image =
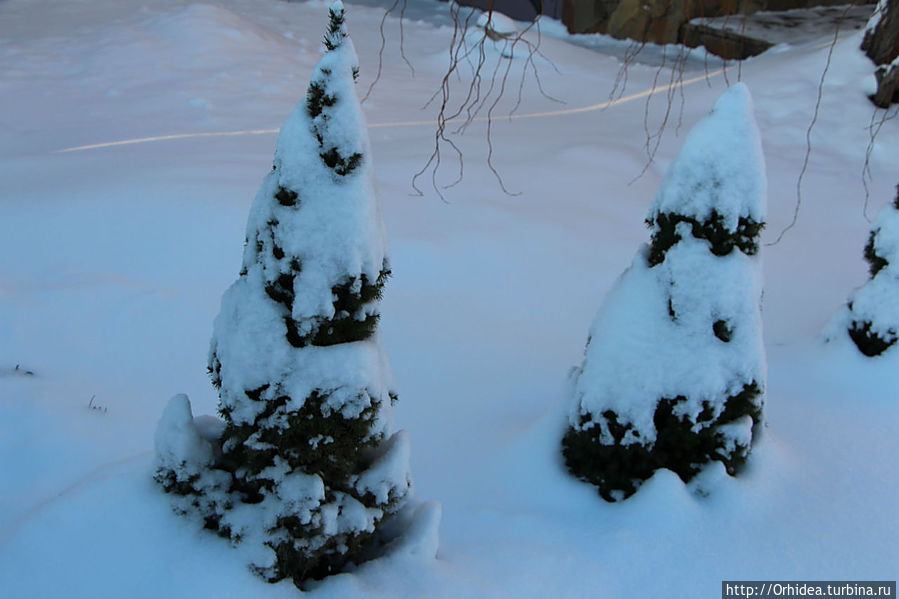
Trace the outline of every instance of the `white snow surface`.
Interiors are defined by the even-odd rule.
[[[653,133],[668,108],[664,92],[591,110],[609,100],[627,44],[601,36],[576,36],[586,48],[544,35],[539,48],[549,62],[538,62],[542,86],[563,105],[541,95],[529,71],[516,115],[556,114],[493,121],[494,163],[515,196],[503,195],[488,167],[483,121],[453,138],[465,153],[464,179],[441,198],[422,180],[423,198],[410,195],[410,179],[433,149],[435,108],[420,109],[441,83],[453,32],[446,2],[410,0],[404,30],[405,53],[415,68],[414,78],[399,53],[399,22],[389,16],[382,77],[364,104],[394,270],[382,303],[381,334],[401,396],[392,414],[397,428],[408,431],[416,494],[428,500],[406,514],[407,535],[393,542],[390,555],[312,585],[305,594],[314,598],[718,597],[722,580],[893,580],[899,558],[899,464],[876,456],[899,456],[899,352],[873,361],[859,354],[846,333],[824,344],[819,333],[869,275],[861,253],[869,232],[862,175],[874,112],[862,89],[874,69],[859,48],[862,32],[841,31],[824,83],[796,225],[764,252],[763,320],[768,367],[766,428],[740,478],[713,467],[686,486],[671,472],[660,471],[629,500],[611,506],[565,472],[559,451],[566,420],[565,373],[582,358],[585,333],[609,289],[648,236],[643,219],[685,136],[738,77],[735,66],[694,83],[673,91],[674,106],[654,160],[646,169],[644,118]],[[3,597],[280,598],[300,595],[289,581],[270,586],[249,570],[251,544],[232,545],[171,512],[170,499],[154,481],[154,427],[173,393],[189,393],[194,414],[214,414],[218,399],[205,371],[212,325],[225,289],[235,280],[250,202],[271,162],[278,130],[301,99],[319,55],[328,3],[230,0],[201,4],[183,0],[6,0],[0,3],[0,441],[0,578]],[[768,177],[768,244],[789,224],[831,33],[748,60],[738,75],[752,92]],[[896,196],[899,119],[888,119],[870,151],[870,214]],[[347,22],[360,58],[360,97],[377,74],[382,6],[347,3]],[[679,48],[646,47],[630,66],[622,100],[671,79],[667,66]],[[239,131],[260,132],[161,140],[64,152],[68,148],[158,136]],[[516,109],[520,60],[494,115]],[[705,57],[695,52],[686,64],[685,80],[706,74]],[[448,151],[437,184],[448,185],[457,174]],[[710,74],[723,65],[708,56]]]

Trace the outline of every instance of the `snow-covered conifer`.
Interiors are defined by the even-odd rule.
[[[749,91],[739,83],[722,95],[709,115],[693,129],[657,193],[647,220],[651,228],[651,244],[643,246],[606,298],[591,329],[582,365],[573,371],[570,383],[572,407],[562,450],[571,473],[598,486],[601,496],[610,501],[630,496],[655,470],[667,467],[687,482],[708,463],[720,460],[733,475],[747,459],[754,431],[761,420],[766,373],[760,318],[761,281],[758,248],[759,233],[764,225],[766,186],[763,157]]]
[[[311,77],[306,97],[281,128],[272,171],[266,176],[250,210],[241,275],[224,294],[210,347],[209,372],[219,392],[224,429],[217,443],[220,451],[211,468],[230,477],[226,492],[213,491],[214,499],[194,499],[207,526],[226,536],[265,548],[254,561],[255,570],[273,582],[288,577],[297,582],[326,575],[358,557],[383,520],[401,508],[410,488],[408,438],[402,431],[391,436],[390,410],[396,399],[386,357],[377,333],[380,293],[390,273],[382,218],[376,193],[365,123],[354,88],[358,59],[345,27],[343,5],[338,1],[331,6],[324,54]],[[203,495],[205,490],[181,487],[172,490],[183,495]]]
[[[879,356],[895,345],[899,336],[899,186],[897,186],[897,197],[882,209],[871,230],[864,252],[869,268],[871,278],[852,295],[848,304],[849,319],[848,334],[861,352],[870,357]]]

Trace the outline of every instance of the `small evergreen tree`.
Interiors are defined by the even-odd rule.
[[[865,285],[855,291],[848,304],[849,321],[848,332],[854,343],[863,354],[870,357],[881,355],[895,345],[899,336],[899,186],[897,186],[897,197],[882,209],[872,228],[863,254],[869,265],[870,279]]]
[[[712,461],[722,461],[730,475],[736,473],[748,456],[755,428],[761,421],[765,374],[760,312],[761,287],[757,243],[765,218],[765,186],[764,163],[748,90],[740,83],[721,96],[711,113],[693,129],[657,194],[647,220],[652,232],[650,245],[644,246],[607,296],[591,330],[582,365],[573,371],[571,381],[572,408],[562,450],[568,467],[575,476],[598,486],[601,497],[611,502],[629,496],[660,467],[672,470],[686,482]]]
[[[175,496],[179,510],[200,515],[205,525],[232,539],[260,547],[252,566],[271,582],[290,577],[297,584],[338,571],[348,561],[358,559],[383,521],[400,509],[410,489],[407,436],[401,432],[390,436],[390,406],[396,399],[385,354],[377,334],[379,298],[390,272],[380,208],[375,192],[367,133],[354,87],[358,59],[345,30],[343,5],[338,1],[331,6],[324,54],[311,77],[306,97],[281,129],[272,170],[266,177],[250,210],[240,278],[224,293],[210,348],[209,373],[219,393],[223,427],[204,447],[184,400],[173,401],[157,432],[158,480]]]

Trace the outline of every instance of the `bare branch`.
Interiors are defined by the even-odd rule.
[[[774,242],[765,245],[770,246],[777,245],[783,238],[787,231],[793,228],[797,222],[802,202],[802,183],[808,168],[812,149],[811,140],[812,131],[818,119],[823,93],[824,82],[830,67],[834,50],[839,37],[840,30],[842,23],[849,11],[855,4],[857,0],[854,0],[852,4],[848,6],[838,20],[834,33],[834,37],[828,49],[825,65],[818,84],[816,102],[812,119],[806,131],[806,149],[801,170],[797,180],[796,189],[796,203],[791,221],[779,234]]]
[[[388,16],[392,14],[395,9],[400,6],[399,24],[400,40],[399,50],[402,58],[409,68],[413,78],[415,74],[415,68],[405,55],[404,46],[404,25],[407,0],[395,0],[390,8],[386,10],[381,19],[379,27],[379,33],[381,41],[378,53],[378,65],[376,75],[360,102],[367,101],[375,86],[380,80],[383,67],[383,57],[386,46],[386,41],[385,26]]]
[[[886,109],[875,109],[871,117],[871,121],[868,127],[870,136],[866,151],[865,159],[862,171],[862,180],[865,193],[863,211],[863,215],[866,221],[870,223],[873,221],[868,214],[870,199],[870,191],[868,186],[868,182],[871,178],[870,167],[871,158],[877,137],[886,122],[895,118],[899,115],[899,106]],[[881,113],[881,119],[877,119],[878,113]]]

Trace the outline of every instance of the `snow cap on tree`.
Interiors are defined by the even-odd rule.
[[[754,428],[761,420],[762,397],[766,377],[760,313],[761,281],[757,239],[765,218],[765,186],[764,163],[748,90],[740,83],[726,92],[707,116],[691,132],[663,182],[647,217],[653,234],[651,244],[640,249],[629,269],[621,276],[607,296],[590,331],[583,364],[573,372],[571,382],[572,408],[563,447],[569,469],[577,476],[599,486],[600,493],[607,501],[627,497],[658,468],[672,469],[686,482],[710,461],[721,461],[732,475],[747,458]]]
[[[871,357],[883,355],[888,351],[896,353],[895,347],[899,338],[899,186],[897,186],[897,195],[893,202],[884,206],[873,224],[865,250],[865,257],[868,262],[871,278],[851,296],[847,309],[849,322],[847,327],[849,335],[859,350],[865,355]]]
[[[699,234],[711,243],[711,251],[717,255],[728,254],[733,246],[751,254],[757,251],[758,234],[766,216],[766,180],[761,142],[753,114],[752,100],[746,84],[738,83],[724,93],[707,116],[694,127],[669,170],[655,197],[647,219],[653,230],[653,262],[674,240],[674,230],[679,222],[688,222],[694,227],[693,236]]]
[[[380,294],[390,272],[380,205],[376,193],[365,124],[354,87],[358,60],[345,28],[342,3],[332,4],[324,52],[311,78],[306,97],[287,120],[279,135],[273,169],[267,174],[249,212],[241,274],[223,296],[210,347],[209,372],[219,392],[224,428],[215,448],[221,453],[211,469],[229,476],[230,486],[214,485],[214,499],[207,495],[210,486],[172,489],[192,500],[209,529],[260,548],[252,564],[258,573],[273,581],[289,577],[297,583],[337,571],[347,562],[358,559],[382,522],[401,508],[410,490],[408,437],[402,432],[391,435],[390,407],[396,399],[389,365],[377,332]]]

